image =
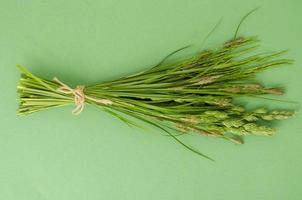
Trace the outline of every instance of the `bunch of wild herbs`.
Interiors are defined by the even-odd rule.
[[[194,133],[221,138],[237,143],[243,143],[242,136],[249,135],[262,135],[269,136],[275,134],[275,129],[270,126],[270,121],[285,119],[292,116],[294,112],[281,110],[268,110],[264,107],[249,111],[243,106],[234,104],[233,98],[244,96],[251,96],[255,97],[267,94],[276,95],[282,95],[283,91],[279,88],[266,87],[255,80],[255,75],[262,71],[275,66],[291,64],[291,60],[278,58],[284,52],[268,53],[254,53],[259,44],[257,37],[238,37],[227,42],[217,50],[205,50],[190,58],[170,64],[161,63],[150,69],[130,76],[111,81],[84,87],[83,91],[85,95],[85,103],[94,105],[115,116],[129,124],[135,124],[129,118],[125,118],[121,113],[131,116],[153,125],[161,129],[187,148],[200,155],[206,156],[182,142],[174,132]],[[48,80],[35,76],[22,66],[18,66],[23,73],[18,86],[18,91],[20,95],[20,105],[18,111],[18,115],[25,115],[51,108],[74,104],[74,94],[60,90],[61,85],[55,80]]]

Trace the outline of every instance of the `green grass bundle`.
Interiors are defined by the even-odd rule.
[[[112,81],[99,83],[95,85],[70,87],[58,79],[48,80],[35,76],[22,66],[18,65],[22,73],[18,88],[20,96],[20,104],[17,115],[26,115],[52,108],[75,104],[74,115],[80,114],[84,108],[85,104],[91,104],[117,117],[128,124],[135,125],[132,119],[124,116],[125,114],[153,125],[157,127],[190,150],[200,155],[208,157],[181,141],[176,133],[193,133],[225,139],[237,143],[243,143],[242,136],[251,135],[259,135],[270,136],[275,133],[275,129],[271,127],[271,121],[286,119],[292,116],[294,112],[282,110],[269,110],[263,107],[248,111],[241,105],[236,105],[233,100],[237,97],[246,96],[259,97],[266,94],[275,95],[282,95],[283,91],[279,88],[272,88],[259,84],[255,79],[255,75],[264,70],[277,66],[291,64],[291,60],[279,58],[283,52],[269,53],[261,53],[255,52],[260,43],[256,37],[238,37],[225,43],[219,49],[202,51],[190,58],[170,64],[161,63],[148,70]]]

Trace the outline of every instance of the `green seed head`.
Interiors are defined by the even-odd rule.
[[[251,114],[246,114],[248,115],[243,116],[243,120],[244,119],[249,122],[257,121],[258,119],[255,115]]]
[[[261,116],[263,120],[265,120],[269,121],[274,119],[274,115],[268,114],[267,115],[263,115]]]
[[[217,122],[220,120],[212,116],[210,116],[204,115],[200,117],[200,123],[212,123]]]
[[[243,126],[246,131],[252,134],[259,135],[271,135],[275,133],[275,129],[265,126],[261,126],[256,124],[257,123],[248,123]]]
[[[226,120],[221,123],[228,128],[234,127],[237,128],[243,125],[244,123],[244,121],[243,120],[231,119],[230,120]]]
[[[214,125],[210,125],[205,127],[204,128],[210,131],[216,131],[214,132],[224,133],[225,132],[224,128]]]
[[[237,112],[244,112],[245,110],[243,107],[239,106],[234,106],[234,108],[233,106],[231,110]]]
[[[267,109],[263,108],[259,108],[253,111],[253,112],[257,114],[264,114],[268,112]]]
[[[246,135],[248,132],[242,127],[237,128],[229,127],[230,128],[226,128],[226,131],[236,135],[243,136],[241,135]]]
[[[280,120],[287,119],[293,116],[294,114],[294,112],[286,111],[272,111],[271,113],[264,115],[260,116],[263,118],[261,119],[268,120]]]
[[[220,111],[207,111],[206,110],[205,115],[212,116],[218,119],[224,119],[228,118],[228,114],[226,112]]]

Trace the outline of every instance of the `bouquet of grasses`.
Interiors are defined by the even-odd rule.
[[[137,125],[127,115],[145,122],[159,128],[178,142],[188,149],[202,156],[210,158],[181,141],[176,133],[193,133],[225,139],[239,144],[243,143],[242,136],[255,135],[272,136],[276,130],[270,126],[269,121],[286,119],[292,116],[294,112],[282,110],[274,110],[270,111],[263,107],[252,110],[246,110],[244,106],[233,103],[234,98],[243,96],[260,97],[265,94],[282,95],[283,91],[279,88],[272,88],[259,84],[255,79],[255,74],[276,66],[291,64],[292,60],[279,58],[284,51],[272,53],[256,53],[256,49],[259,45],[258,37],[237,37],[225,43],[218,49],[202,51],[192,57],[169,64],[162,62],[148,70],[112,81],[86,86],[79,86],[72,88],[58,79],[48,80],[35,76],[23,66],[17,65],[22,72],[18,87],[20,98],[20,104],[17,115],[26,115],[51,108],[76,104],[72,113],[76,115],[80,114],[84,108],[85,104],[91,104],[109,113],[130,125]]]

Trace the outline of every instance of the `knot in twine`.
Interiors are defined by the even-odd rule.
[[[98,99],[85,95],[84,92],[85,86],[81,85],[76,86],[74,89],[70,87],[62,82],[56,77],[54,77],[53,80],[59,84],[60,84],[60,87],[57,88],[57,91],[66,94],[72,94],[74,97],[74,103],[76,107],[72,110],[72,114],[77,115],[78,115],[83,111],[85,104],[85,99],[88,99],[97,103],[103,104],[106,105],[112,105],[113,102],[111,100],[105,99]]]

